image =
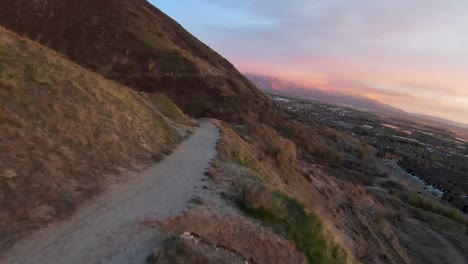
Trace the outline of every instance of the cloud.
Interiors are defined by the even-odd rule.
[[[460,104],[468,98],[468,25],[468,2],[453,0],[279,0],[179,0],[177,6],[178,11],[187,5],[198,6],[190,11],[205,14],[196,21],[192,20],[184,24],[190,30],[230,60],[243,71],[256,72],[310,83],[324,88],[345,90],[363,94],[372,94],[402,108],[430,112],[439,111],[442,116],[452,115],[458,109],[457,119],[468,123],[468,108]],[[187,14],[174,18],[184,20],[191,16]],[[459,103],[450,105],[448,100]]]
[[[425,47],[431,51],[440,49],[438,43],[449,43],[451,48],[456,47],[466,52],[465,44],[468,38],[457,34],[461,31],[466,32],[467,21],[464,16],[468,10],[468,5],[462,1],[447,1],[433,0],[417,1],[395,0],[391,1],[377,0],[327,0],[242,0],[238,1],[222,0],[202,0],[232,12],[243,12],[247,17],[270,21],[271,28],[266,27],[259,31],[258,28],[242,29],[238,32],[242,35],[253,35],[268,36],[268,40],[276,40],[280,43],[285,41],[284,36],[291,37],[287,40],[300,40],[295,45],[316,40],[325,41],[329,40],[344,39],[350,41],[346,43],[335,43],[338,48],[344,44],[363,44],[381,46],[384,39],[398,45],[402,44],[402,48],[407,47],[411,43],[419,48],[419,42],[425,40],[440,41],[433,45],[425,42]],[[457,42],[449,41],[455,35]],[[447,25],[452,26],[447,31]],[[458,41],[462,38],[463,42]]]

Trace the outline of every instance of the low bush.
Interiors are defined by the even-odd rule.
[[[246,152],[232,150],[231,153],[232,160],[236,163],[251,170],[259,173],[261,171],[261,167],[255,157]]]
[[[199,264],[214,263],[203,254],[194,248],[188,243],[190,243],[179,237],[171,237],[162,242],[162,248],[158,250],[155,250],[154,254],[147,259],[148,263],[161,264],[177,264],[188,263]]]
[[[343,155],[338,151],[335,148],[331,147],[323,146],[323,148],[317,150],[317,152],[316,152],[321,159],[328,163],[331,167],[336,168],[342,167],[343,163]]]
[[[461,211],[453,207],[437,202],[428,200],[428,199],[421,195],[412,193],[408,193],[402,196],[403,201],[412,206],[418,208],[444,216],[455,221],[463,224],[468,226],[468,220]]]
[[[305,255],[309,263],[318,263],[322,264],[331,263],[335,264],[348,262],[348,256],[345,250],[339,244],[335,243],[331,235],[326,230],[318,216],[314,214],[306,212],[304,206],[297,201],[280,192],[271,192],[264,188],[257,188],[249,191],[245,191],[239,202],[240,208],[248,215],[253,218],[260,220],[264,225],[273,229],[273,231],[281,235],[294,242],[297,250]]]
[[[387,180],[380,183],[381,188],[382,187],[391,190],[395,190],[399,191],[406,190],[408,189],[403,185],[402,184],[395,181],[389,180]]]

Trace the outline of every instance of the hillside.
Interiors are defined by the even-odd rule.
[[[315,99],[324,102],[349,106],[355,108],[390,114],[403,114],[405,113],[401,110],[377,101],[361,96],[354,95],[333,91],[320,89],[313,87],[271,77],[251,74],[246,74],[247,79],[248,78],[261,89],[267,92],[279,93],[285,95],[299,96],[308,99]]]
[[[126,87],[105,79],[67,60],[59,54],[8,31],[0,27],[0,249],[16,239],[15,237],[48,222],[68,216],[79,204],[100,192],[104,186],[121,178],[120,174],[128,170],[136,170],[160,159],[174,147],[183,137],[176,132],[177,126],[154,109],[173,114],[171,118],[185,124],[192,124],[177,108],[161,95],[152,95],[153,101],[166,102],[152,104]]]
[[[172,151],[182,137],[178,132],[195,123],[185,116],[217,118],[215,133],[197,134],[204,141],[189,141],[190,148],[180,157],[176,148],[170,157],[179,156],[170,164],[187,179],[199,179],[200,183],[180,182],[178,176],[164,169],[156,171],[171,183],[169,189],[156,177],[147,176],[155,190],[164,189],[161,193],[149,191],[145,183],[129,186],[145,199],[140,203],[128,196],[104,204],[110,207],[106,219],[119,218],[117,205],[142,214],[125,213],[126,217],[136,217],[137,230],[150,232],[145,237],[151,246],[134,254],[156,263],[233,263],[215,258],[237,256],[240,263],[288,263],[416,263],[440,264],[426,252],[447,259],[441,241],[460,252],[466,252],[466,230],[464,222],[449,218],[442,203],[411,205],[406,198],[418,194],[397,184],[408,180],[387,167],[376,155],[377,150],[358,137],[345,133],[331,123],[324,123],[321,114],[306,110],[298,110],[280,101],[273,103],[227,61],[145,0],[113,0],[87,1],[59,0],[11,1],[1,0],[0,23],[18,33],[43,44],[46,48],[2,30],[0,56],[1,111],[0,170],[0,198],[2,209],[0,216],[0,249],[13,240],[12,235],[24,233],[45,223],[64,218],[85,199],[93,197],[109,183],[122,183],[122,174],[136,170]],[[109,241],[122,243],[104,253],[88,243],[82,248],[79,230],[73,234],[80,249],[68,247],[75,254],[91,255],[104,263],[133,263],[111,261],[109,257],[119,257],[120,249],[134,246],[136,234],[119,224],[107,225],[105,221],[93,226],[101,233],[97,245],[106,247]],[[175,217],[162,219],[148,213],[155,203]],[[185,165],[190,158],[203,159],[203,164],[196,163],[196,173]],[[68,246],[56,242],[54,250],[61,259],[66,258],[61,249]],[[169,236],[166,240],[154,247],[153,234]],[[434,240],[417,251],[413,250],[421,241]],[[170,204],[178,199],[179,215]],[[451,238],[450,243],[438,237],[438,233]],[[67,263],[81,263],[70,258]],[[70,234],[79,229],[72,226]],[[189,202],[183,200],[193,194]],[[120,203],[126,199],[133,203]]]
[[[239,120],[249,116],[255,117],[268,110],[269,100],[235,69],[230,63],[190,34],[174,21],[145,0],[118,0],[84,1],[62,0],[14,1],[0,0],[0,24],[47,46],[65,55],[75,62],[94,71],[103,76],[120,82],[140,91],[156,92],[161,90],[172,99],[187,113],[195,117],[212,116],[228,120]]]

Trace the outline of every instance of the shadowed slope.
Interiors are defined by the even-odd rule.
[[[0,0],[0,23],[17,32],[42,43],[66,55],[72,60],[104,76],[121,82],[139,90],[152,92],[162,91],[170,97],[186,112],[194,116],[213,116],[229,120],[238,120],[246,116],[254,116],[266,111],[269,101],[260,91],[237,71],[230,63],[186,31],[181,26],[145,0],[111,0],[89,1],[59,0],[15,1]]]

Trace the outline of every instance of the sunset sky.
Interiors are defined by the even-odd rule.
[[[192,33],[228,59],[242,72],[264,74],[310,84],[320,88],[333,89],[367,96],[410,112],[428,114],[468,123],[468,1],[451,0],[291,0],[150,0],[154,4],[176,20]]]

